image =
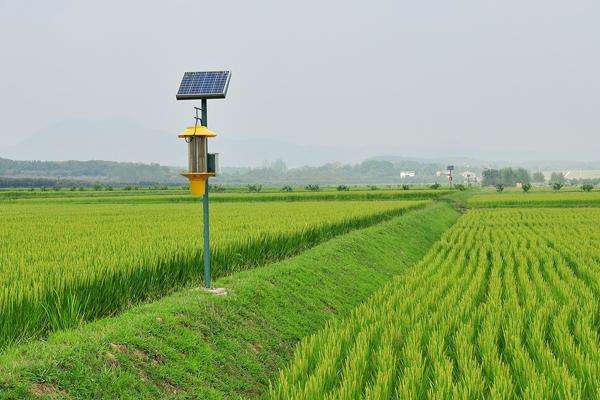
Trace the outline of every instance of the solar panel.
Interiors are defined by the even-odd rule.
[[[176,98],[179,100],[194,99],[225,98],[227,91],[231,75],[230,71],[204,71],[200,72],[185,72],[182,79]]]

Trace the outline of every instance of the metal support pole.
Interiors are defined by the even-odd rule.
[[[210,254],[209,216],[209,192],[208,177],[207,180],[203,197],[203,225],[204,229],[203,233],[204,247],[204,284],[206,288],[211,288],[211,277]],[[202,117],[201,122],[203,126],[207,127],[207,99],[202,99]],[[206,144],[205,165],[208,166],[208,147]]]

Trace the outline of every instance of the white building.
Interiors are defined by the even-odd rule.
[[[401,171],[400,175],[401,179],[404,179],[408,177],[415,177],[416,173],[415,171]]]

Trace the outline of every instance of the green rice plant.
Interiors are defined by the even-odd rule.
[[[271,399],[301,398],[307,383],[315,377],[310,371],[292,375],[295,365],[309,358],[314,370],[319,370],[324,348],[328,349],[343,333],[345,346],[352,351],[336,353],[336,365],[342,365],[332,380],[331,372],[324,390],[311,392],[311,398],[453,398],[482,399],[596,398],[600,392],[600,359],[598,327],[600,305],[600,208],[499,208],[472,210],[460,219],[418,264],[394,279],[345,319],[333,322],[324,330],[302,341],[288,367],[282,370],[278,381],[271,386]]]
[[[30,202],[3,204],[0,210],[0,334],[0,347],[115,313],[136,302],[157,297],[185,285],[199,285],[202,273],[202,209],[199,203],[193,204],[101,204],[89,205]],[[291,202],[216,203],[211,208],[211,245],[213,277],[217,278],[241,270],[288,257],[336,235],[374,224],[401,214],[410,209],[424,206],[428,201],[379,201],[307,202]]]
[[[198,203],[198,197],[192,195],[187,191],[173,190],[142,190],[134,192],[125,190],[106,192],[96,192],[92,191],[80,192],[38,192],[16,191],[0,191],[0,202],[19,203],[48,203],[99,204],[121,204]],[[294,201],[351,201],[374,200],[422,200],[435,199],[453,192],[448,190],[420,190],[374,190],[337,191],[281,192],[222,193],[211,193],[211,203],[230,202],[235,202]]]
[[[479,208],[516,207],[570,207],[579,206],[596,207],[600,206],[600,192],[554,192],[546,191],[544,192],[527,193],[511,192],[499,194],[489,193],[475,195],[469,198],[468,203],[470,206]]]

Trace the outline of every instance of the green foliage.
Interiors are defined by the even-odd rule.
[[[589,184],[583,184],[581,187],[583,191],[587,192],[591,192],[593,190],[594,186],[595,185]]]
[[[531,190],[532,186],[530,183],[524,183],[521,188],[525,193],[529,192]]]
[[[78,204],[6,203],[0,207],[0,294],[0,347],[14,341],[37,336],[117,312],[129,304],[163,294],[181,286],[200,281],[202,219],[197,196],[194,203],[138,204],[134,207],[101,203],[93,207]],[[214,203],[211,207],[211,229],[213,278],[288,257],[334,236],[392,218],[410,209],[424,206],[428,201],[376,201]]]
[[[410,188],[411,187],[407,184],[404,184],[401,186],[402,190],[409,190]]]
[[[226,188],[222,185],[214,184],[216,185],[210,184],[209,185],[209,192],[214,193],[222,193],[226,191]]]
[[[320,189],[319,185],[315,184],[310,184],[306,186],[305,187],[305,188],[307,191],[318,192],[320,191]]]
[[[600,381],[594,372],[600,368],[597,321],[600,299],[597,292],[600,270],[594,260],[598,260],[600,210],[546,209],[499,210],[475,210],[464,215],[416,266],[399,275],[346,318],[334,320],[316,334],[303,339],[297,347],[292,361],[280,373],[270,392],[270,399],[433,399],[529,398],[534,399],[595,399],[600,391]]]
[[[501,183],[504,187],[514,186],[518,183],[530,183],[530,178],[529,173],[526,169],[520,168],[515,169],[508,167],[509,168],[495,169],[487,169],[482,172],[482,186],[496,186]]]
[[[560,191],[560,190],[564,185],[563,183],[556,181],[552,183],[552,189],[555,191]]]
[[[34,398],[43,388],[47,398],[114,399],[225,399],[264,398],[269,382],[288,361],[299,338],[308,336],[322,328],[327,320],[344,317],[396,274],[402,273],[421,258],[446,229],[457,219],[457,213],[448,205],[435,205],[366,229],[352,232],[278,263],[235,274],[215,281],[215,286],[228,288],[229,296],[214,296],[197,289],[183,290],[158,301],[135,307],[118,316],[88,324],[80,329],[54,333],[45,341],[27,343],[0,355],[0,398],[13,399]]]
[[[469,206],[481,208],[484,207],[488,208],[505,207],[576,207],[580,206],[591,207],[600,207],[600,192],[585,193],[580,191],[576,192],[560,192],[554,193],[549,190],[526,194],[515,192],[501,194],[482,194],[471,197],[468,201]]]
[[[281,191],[284,192],[292,192],[293,190],[292,186],[288,185],[286,185],[282,187]]]
[[[532,181],[538,183],[543,183],[545,182],[545,178],[544,174],[540,171],[537,171],[532,174]]]
[[[105,161],[18,161],[0,159],[0,175],[10,175],[15,177],[36,176],[44,176],[53,177],[56,184],[56,178],[67,181],[79,181],[83,176],[90,180],[98,180],[110,182],[130,183],[141,182],[159,182],[164,183],[181,179],[174,169],[153,163],[149,164]]]
[[[454,189],[461,191],[465,191],[467,189],[465,185],[463,184],[455,184],[454,187]]]
[[[87,190],[83,192],[50,192],[15,190],[0,191],[0,201],[11,201],[47,203],[108,204],[188,203],[194,203],[198,201],[197,197],[190,194],[188,187],[180,187],[167,190],[151,190],[134,186],[132,191],[128,191],[116,189],[111,192]],[[348,191],[292,192],[275,192],[245,193],[241,189],[237,192],[214,193],[211,197],[211,202],[252,202],[275,201],[308,201],[367,200],[419,200],[439,198],[452,191],[446,189],[436,190],[421,189],[405,191],[401,190],[380,190],[376,191],[360,190]]]
[[[430,185],[430,189],[436,190],[440,188],[442,186],[439,183],[435,182],[434,184]]]
[[[368,189],[371,190],[378,190],[379,188],[375,185],[368,185]]]
[[[338,185],[336,189],[338,191],[348,191],[350,190],[348,186],[346,185]]]
[[[563,185],[566,183],[566,179],[563,173],[561,172],[552,172],[549,182],[552,186],[556,183]],[[557,189],[560,190],[560,189],[561,188]]]
[[[257,193],[261,192],[263,186],[260,184],[249,184],[248,186],[247,184],[248,192],[253,193]]]
[[[496,191],[500,193],[503,192],[504,188],[505,188],[504,185],[505,184],[499,183],[495,185]]]

